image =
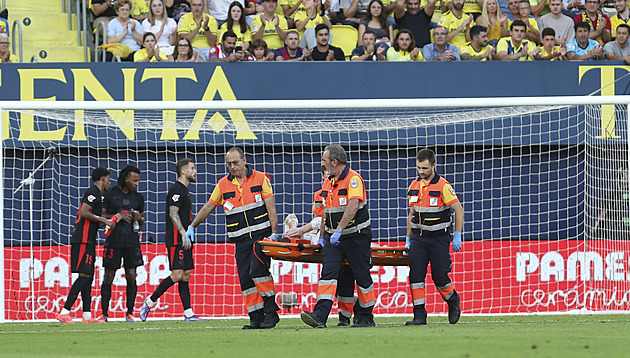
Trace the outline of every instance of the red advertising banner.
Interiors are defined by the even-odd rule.
[[[630,309],[630,243],[603,241],[565,241],[488,241],[466,242],[462,251],[453,255],[453,271],[451,275],[456,289],[462,297],[463,314],[496,313],[561,312],[573,310],[613,311]],[[6,319],[18,320],[37,319],[52,319],[62,308],[74,277],[70,273],[70,247],[42,246],[33,248],[33,261],[28,247],[5,248],[5,295]],[[190,282],[193,309],[197,315],[209,317],[246,316],[236,270],[233,244],[197,244],[195,248],[195,265]],[[273,260],[271,269],[276,285],[278,303],[285,292],[297,297],[297,301],[284,307],[282,314],[296,314],[303,310],[311,310],[314,306],[320,265]],[[375,314],[412,314],[411,299],[408,287],[408,266],[375,266],[372,271],[376,296]],[[142,247],[145,264],[138,268],[136,310],[145,297],[153,292],[161,280],[169,274],[165,245],[145,244]],[[151,313],[151,318],[184,317],[176,286],[172,287],[161,299]],[[114,281],[110,306],[110,317],[122,318],[126,311],[124,270],[119,270]],[[100,315],[100,285],[104,272],[102,268],[102,247],[98,247],[91,311]],[[447,308],[434,287],[429,273],[427,277],[427,309],[429,313],[445,313]],[[79,297],[73,308],[79,318],[82,304]]]

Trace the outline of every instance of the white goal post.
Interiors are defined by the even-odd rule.
[[[0,241],[0,321],[52,319],[61,308],[71,284],[69,241],[81,195],[90,185],[90,172],[99,165],[111,169],[113,180],[127,163],[136,165],[143,171],[139,191],[146,197],[146,218],[142,246],[146,266],[139,269],[137,306],[169,272],[164,245],[164,200],[169,187],[175,180],[175,161],[190,156],[199,168],[198,181],[190,186],[194,214],[204,205],[218,179],[226,174],[223,153],[232,146],[242,147],[250,165],[271,175],[281,224],[287,214],[296,214],[301,222],[309,221],[313,192],[321,187],[319,169],[322,147],[335,142],[344,146],[349,153],[349,165],[365,177],[375,242],[397,247],[404,238],[407,211],[405,194],[410,181],[415,178],[415,151],[427,145],[438,155],[437,171],[452,183],[466,211],[463,251],[452,255],[454,285],[461,294],[463,314],[492,314],[629,311],[630,299],[630,96],[559,97],[234,101],[84,101],[0,101],[2,123]],[[245,315],[233,258],[233,245],[226,243],[223,214],[219,209],[200,226],[191,289],[195,313],[211,317],[239,317]],[[297,294],[297,303],[284,307],[283,314],[294,314],[313,307],[320,265],[273,261],[271,268],[278,293]],[[406,267],[374,267],[373,272],[377,297],[376,314],[412,314]],[[183,315],[176,290],[163,295],[152,317],[171,318]],[[114,283],[109,315],[121,318],[124,312],[124,280],[119,272]],[[430,314],[446,312],[428,274],[427,307]],[[100,312],[101,257],[97,258],[92,311]],[[103,235],[99,232],[97,256],[102,256]]]

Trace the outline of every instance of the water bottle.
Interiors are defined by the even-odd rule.
[[[133,223],[133,231],[135,232],[139,232],[140,228],[139,222],[136,220],[134,220]]]
[[[109,237],[113,231],[109,225],[106,225],[105,228],[104,235],[105,237]],[[111,217],[110,219],[113,223],[117,223],[117,220],[118,222],[120,216],[118,214],[116,215]]]

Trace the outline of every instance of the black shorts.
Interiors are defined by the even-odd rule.
[[[168,255],[169,261],[169,268],[171,271],[176,270],[185,270],[183,271],[192,270],[194,267],[192,249],[184,250],[180,244],[176,246],[167,246]]]
[[[71,267],[73,273],[82,273],[92,275],[94,274],[95,250],[95,244],[75,243],[71,243]]]
[[[117,269],[121,268],[121,259],[125,258],[124,259],[124,268],[135,268],[144,264],[141,250],[140,246],[135,247],[131,247],[119,248],[117,247],[111,248],[107,246],[104,246],[103,257],[103,266],[108,269]]]

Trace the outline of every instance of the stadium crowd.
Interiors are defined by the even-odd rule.
[[[149,62],[168,61],[315,61],[399,61],[520,60],[623,60],[630,64],[630,48],[628,44],[630,13],[628,0],[300,0],[114,0],[90,0],[89,5],[94,18],[92,25],[96,32],[102,27],[106,28],[106,49],[110,59],[117,53],[123,61]],[[10,61],[9,49],[0,45],[0,61]],[[346,43],[345,49],[356,47],[350,54],[331,44],[336,36],[336,43]]]

